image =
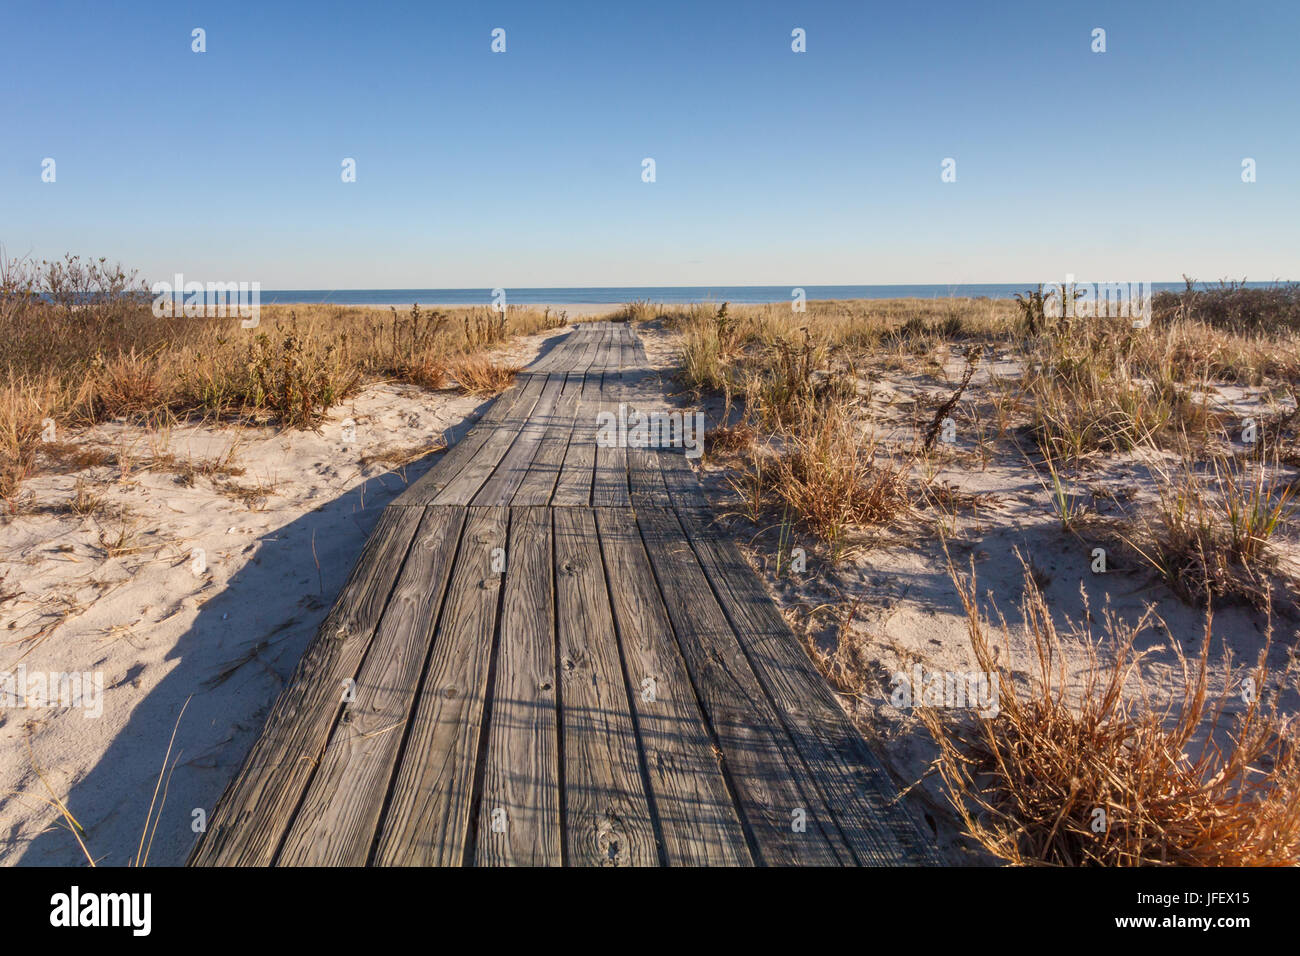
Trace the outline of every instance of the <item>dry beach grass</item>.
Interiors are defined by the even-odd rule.
[[[406,310],[327,306],[263,306],[257,328],[244,329],[238,316],[181,318],[155,317],[135,278],[119,268],[71,257],[59,263],[4,262],[0,281],[0,485],[0,506],[12,509],[24,478],[40,468],[55,465],[42,448],[65,430],[123,417],[150,424],[187,420],[242,420],[293,428],[314,428],[324,413],[370,382],[394,381],[441,389],[449,375],[468,391],[491,396],[510,384],[511,370],[492,364],[485,353],[510,337],[560,327],[567,321],[563,313],[511,307],[505,315],[486,309]]]

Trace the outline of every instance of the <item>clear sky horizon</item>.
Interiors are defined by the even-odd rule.
[[[108,256],[152,279],[241,280],[284,289],[988,283],[1075,277],[1091,282],[1300,278],[1300,73],[1293,48],[1300,33],[1300,3],[1276,1],[1252,4],[1087,2],[978,4],[760,3],[489,3],[468,5],[315,3],[294,9],[255,3],[12,4],[0,42],[7,92],[0,102],[0,241],[10,257]],[[191,52],[193,28],[206,30],[206,53]],[[791,51],[793,28],[806,30],[806,53]],[[343,159],[356,160],[356,183],[341,182]],[[492,29],[506,30],[506,52],[492,53]],[[1094,27],[1106,30],[1106,53],[1092,53]],[[956,159],[956,182],[941,182],[942,161]],[[642,182],[642,159],[654,158],[656,181]],[[1256,182],[1242,182],[1243,159],[1256,161]],[[42,182],[44,159],[55,160],[55,182]]]

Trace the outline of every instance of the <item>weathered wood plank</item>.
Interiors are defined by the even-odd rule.
[[[207,832],[190,857],[193,865],[261,866],[271,863],[342,708],[343,682],[357,675],[419,526],[422,513],[405,509],[387,509],[381,516],[349,578],[270,713],[262,732],[210,817]]]
[[[365,865],[416,691],[464,519],[464,509],[428,509],[356,681],[355,699],[346,704],[276,862],[280,865],[323,865],[356,866]]]
[[[630,509],[601,509],[596,515],[606,573],[613,585],[611,595],[636,723],[668,865],[749,865],[752,861],[743,829],[720,766],[719,756],[704,721],[656,584],[635,519]]]
[[[933,844],[909,810],[895,801],[899,790],[842,709],[735,544],[712,525],[712,515],[681,513],[681,522],[755,672],[777,704],[777,710],[857,860],[864,865],[940,864]]]
[[[665,448],[658,451],[657,456],[670,503],[674,506],[691,510],[708,509],[709,505],[698,477],[686,458],[685,451],[679,448]],[[698,439],[703,440],[702,434]]]
[[[523,383],[517,380],[516,384],[496,399],[479,421],[457,442],[450,447],[433,467],[405,490],[389,505],[400,507],[423,507],[431,502],[459,473],[494,432],[496,428],[522,399],[524,390]]]
[[[638,510],[638,523],[683,655],[705,715],[726,761],[728,776],[762,863],[769,865],[832,865],[853,862],[853,857],[803,769],[789,737],[744,654],[672,512],[664,509],[648,508]]]
[[[410,866],[462,865],[469,842],[474,786],[496,634],[503,574],[501,562],[507,544],[508,508],[471,508],[409,733],[392,790],[390,805],[381,823],[374,864]]]
[[[598,450],[596,444],[597,416],[601,408],[601,392],[604,373],[612,340],[612,331],[608,323],[593,324],[591,335],[596,348],[591,363],[583,378],[583,387],[579,397],[575,423],[569,446],[553,500],[553,504],[561,506],[586,505],[590,503],[594,481]]]
[[[631,503],[628,481],[628,450],[617,435],[617,424],[612,441],[597,441],[592,492],[592,505],[596,507],[629,507]],[[619,413],[619,403],[611,399],[601,399],[600,414],[617,423]],[[613,394],[613,387],[602,386],[602,393]]]
[[[581,389],[581,374],[569,376],[554,411],[553,420],[548,424],[524,475],[510,502],[514,506],[540,506],[549,504],[561,470],[576,418],[578,397]]]
[[[536,375],[530,377],[524,386],[519,400],[505,419],[495,425],[486,439],[460,471],[430,500],[433,505],[468,505],[482,486],[488,480],[527,422],[551,376]]]
[[[631,503],[628,479],[628,449],[620,439],[597,448],[592,497],[593,505],[599,507],[629,507]],[[626,324],[614,324],[607,356],[607,366],[602,376],[600,399],[600,411],[617,422],[621,411],[625,413],[626,392],[624,388],[622,371],[626,358],[625,345],[627,329]]]
[[[630,496],[633,506],[663,506],[669,499],[659,460],[661,451],[652,445],[651,447],[628,447],[628,471]],[[628,382],[629,375],[638,376],[646,364],[646,357],[639,339],[633,337],[629,346],[629,368],[624,371],[624,391],[633,391]],[[647,391],[645,382],[638,377],[636,406],[638,412],[645,414],[652,411],[642,399]],[[657,442],[657,438],[652,432],[650,438]]]
[[[657,865],[655,828],[643,782],[638,745],[621,665],[593,515],[588,509],[560,508],[553,510],[561,700],[562,745],[564,756],[564,816],[567,862],[571,865]]]
[[[598,329],[601,323],[574,323],[562,339],[529,367],[530,372],[540,371],[550,373],[580,368],[580,353],[589,344],[592,332]]]
[[[482,506],[501,506],[508,505],[527,474],[548,428],[555,423],[556,410],[566,381],[566,374],[548,375],[537,405],[523,425],[514,441],[473,499],[474,504]]]
[[[652,448],[628,448],[628,462],[630,494],[633,506],[662,506],[668,499],[667,493],[659,463],[660,452]]]
[[[602,373],[595,371],[600,360],[598,354],[588,371],[584,373],[582,390],[578,397],[575,412],[575,421],[571,437],[552,499],[552,504],[558,506],[580,506],[590,504],[596,461],[596,415],[600,407],[600,388]],[[603,348],[603,335],[600,341]]]
[[[527,419],[527,412],[520,405],[530,383],[556,369],[566,371],[574,363],[574,357],[590,347],[571,331],[544,356],[517,376],[515,384],[496,400],[467,434],[447,451],[437,464],[392,503],[399,506],[421,507],[430,503],[451,482],[478,453],[500,424],[511,420],[522,421]]]
[[[546,508],[512,508],[497,664],[477,826],[475,865],[558,866],[562,864],[559,768],[551,514]]]
[[[524,477],[515,493],[511,503],[518,506],[550,504],[569,445],[577,417],[584,376],[595,356],[596,342],[591,336],[585,336],[576,340],[572,350],[576,357],[566,375],[564,388],[550,423]]]

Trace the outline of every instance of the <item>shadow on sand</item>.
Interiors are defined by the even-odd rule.
[[[181,865],[199,836],[192,826],[198,808],[208,815],[258,735],[272,704],[334,601],[386,505],[442,458],[437,452],[398,471],[374,475],[344,494],[257,539],[240,555],[247,563],[206,603],[166,659],[174,668],[140,699],[131,694],[131,672],[114,687],[105,688],[105,708],[129,707],[132,714],[96,766],[72,785],[65,800],[68,811],[85,829],[84,840],[97,865],[128,865],[135,861],[173,728],[177,729],[171,755],[176,769],[166,781],[166,802],[157,820],[147,858],[149,865]],[[86,857],[64,824],[39,833],[18,860],[23,865],[85,865]],[[445,434],[450,443],[458,441],[492,403],[489,399]]]

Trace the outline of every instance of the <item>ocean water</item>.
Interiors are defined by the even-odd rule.
[[[748,304],[791,301],[793,286],[655,286],[631,287],[505,288],[506,304],[620,304],[644,299],[656,304],[685,304],[701,302]],[[261,304],[288,304],[319,303],[346,305],[492,305],[494,300],[491,288],[457,289],[263,290]],[[928,285],[865,285],[803,286],[807,300],[834,300],[908,298],[936,299],[958,297],[1008,298],[1038,286],[1038,281],[1006,284]],[[1152,291],[1182,290],[1183,282],[1151,282]],[[1271,285],[1251,282],[1250,287]]]

